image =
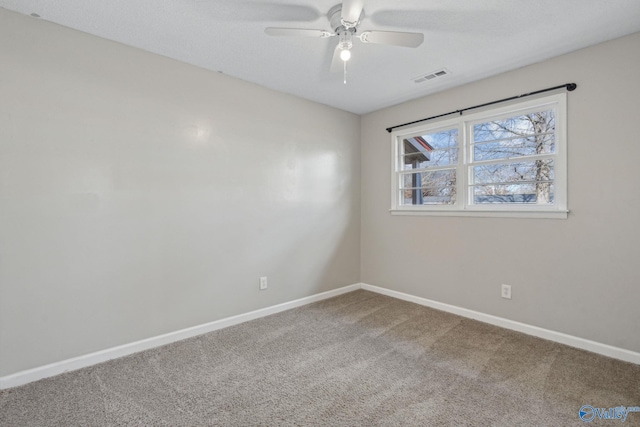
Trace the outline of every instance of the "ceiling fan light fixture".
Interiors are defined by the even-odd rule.
[[[353,46],[352,37],[352,32],[348,30],[342,31],[339,35],[340,38],[339,43],[339,49],[341,49],[340,56],[341,59],[346,62],[351,58],[351,54],[350,50]]]

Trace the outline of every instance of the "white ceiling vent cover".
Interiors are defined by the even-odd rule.
[[[452,74],[448,70],[443,68],[443,69],[438,70],[427,74],[416,77],[412,79],[415,83],[421,83],[425,81],[431,80],[449,75],[450,74]]]

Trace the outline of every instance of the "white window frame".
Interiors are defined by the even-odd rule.
[[[396,215],[467,216],[500,217],[542,218],[566,219],[568,214],[567,193],[567,111],[566,92],[488,109],[480,112],[434,121],[392,131],[392,161],[391,214]],[[473,135],[473,124],[524,114],[543,109],[554,109],[555,115],[554,193],[554,203],[546,205],[520,204],[471,204],[471,190],[469,172],[471,165],[471,139]],[[403,140],[407,138],[454,128],[458,128],[458,163],[456,167],[456,202],[451,205],[401,205],[400,200],[400,176],[408,171],[401,168],[400,149]]]

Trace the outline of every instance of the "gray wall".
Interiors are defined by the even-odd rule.
[[[359,181],[359,117],[141,51],[0,9],[0,310],[0,376],[265,307],[358,282],[360,266]],[[258,277],[269,276],[269,290],[258,291]]]
[[[366,115],[362,119],[362,264],[361,277],[363,282],[640,352],[640,273],[638,268],[640,237],[640,196],[638,174],[640,155],[638,132],[640,89],[640,32],[632,35],[468,85]],[[391,216],[388,211],[390,204],[390,137],[384,128],[405,122],[567,82],[576,82],[579,88],[568,95],[568,195],[570,214],[567,220]],[[513,297],[511,301],[500,298],[500,283],[512,284]]]

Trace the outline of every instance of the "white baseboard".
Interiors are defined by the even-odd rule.
[[[640,353],[581,338],[550,330],[475,311],[395,291],[380,287],[370,285],[362,283],[360,288],[370,291],[447,312],[523,333],[599,354],[613,358],[637,364],[640,364]]]
[[[404,293],[362,283],[358,283],[307,297],[219,320],[185,329],[88,354],[0,377],[0,390],[18,386],[66,372],[79,369],[135,353],[249,321],[333,297],[360,289],[366,290],[429,307],[534,336],[640,365],[640,353],[533,326],[510,320]]]
[[[110,360],[171,343],[238,324],[333,297],[362,288],[359,283],[265,308],[173,332],[84,355],[8,375],[0,378],[0,390],[18,386],[49,377],[90,366]]]

